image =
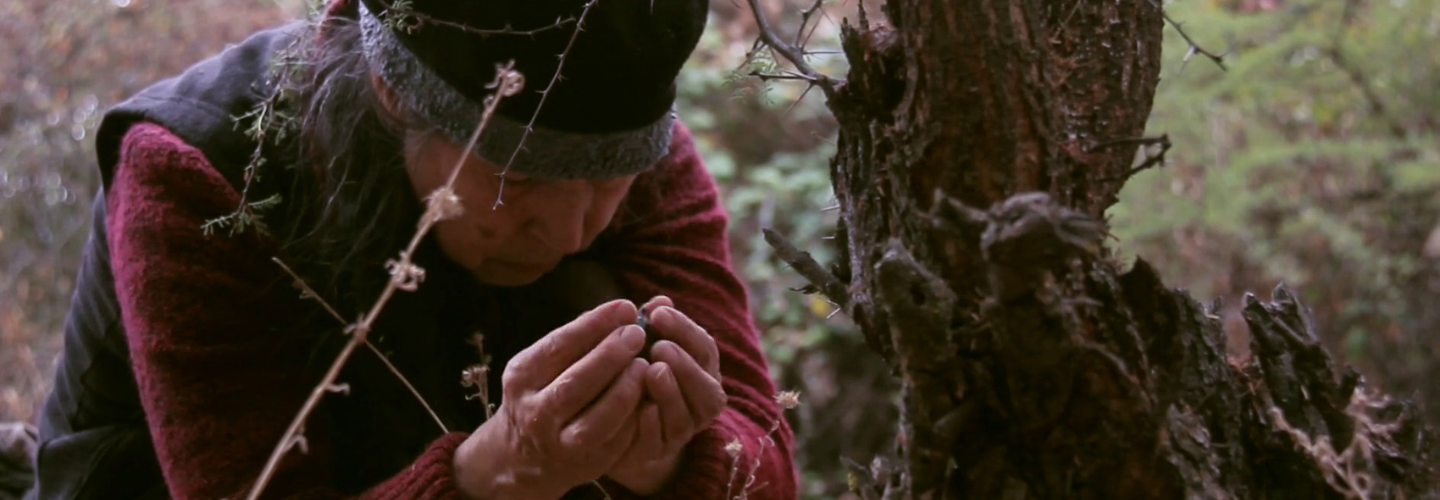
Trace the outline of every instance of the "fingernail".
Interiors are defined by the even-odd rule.
[[[667,340],[662,340],[657,342],[653,345],[651,349],[652,353],[659,351],[656,350],[668,350],[673,349],[679,347],[675,343]]]
[[[643,348],[645,340],[645,333],[638,325],[627,325],[621,333],[621,340],[623,345],[628,349],[632,351],[637,352]]]

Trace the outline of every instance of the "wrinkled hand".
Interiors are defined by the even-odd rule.
[[[456,483],[463,495],[473,498],[559,499],[570,489],[596,479],[613,468],[635,439],[638,420],[635,415],[643,394],[644,377],[651,364],[637,356],[644,343],[644,331],[633,324],[638,311],[632,302],[617,300],[599,306],[549,334],[512,358],[502,375],[503,400],[494,417],[483,424],[455,452]]]
[[[676,309],[670,299],[662,296],[656,298],[643,307],[649,314],[649,327],[662,338],[651,347],[651,362],[644,373],[645,398],[636,415],[638,430],[626,453],[607,475],[613,480],[639,495],[650,495],[659,492],[675,476],[686,446],[695,435],[708,426],[728,404],[721,383],[718,351],[714,339],[702,328]]]

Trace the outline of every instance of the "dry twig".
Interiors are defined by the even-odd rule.
[[[433,410],[428,403],[403,374],[388,359],[373,343],[365,338],[364,343],[399,381],[403,384],[435,421],[443,433],[449,433],[448,428]],[[295,286],[302,290],[301,299],[309,298],[316,301],[334,318],[343,326],[348,324],[339,313],[310,287],[302,278],[278,258],[271,259],[294,279]]]

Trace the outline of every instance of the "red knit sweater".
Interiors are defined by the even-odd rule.
[[[107,228],[116,288],[138,386],[157,455],[174,499],[236,498],[246,491],[310,389],[297,384],[307,352],[282,332],[269,333],[270,311],[295,306],[268,298],[262,289],[282,272],[271,260],[279,245],[274,239],[251,236],[202,235],[201,224],[236,207],[240,196],[199,151],[156,124],[141,123],[127,132],[107,201]],[[632,201],[629,209],[662,215],[641,226],[624,228],[625,252],[608,252],[608,264],[632,299],[664,294],[716,338],[729,406],[713,424],[695,438],[674,486],[658,498],[723,500],[738,461],[731,496],[737,495],[758,459],[750,499],[795,499],[797,478],[792,459],[792,435],[772,397],[775,392],[747,305],[746,288],[730,268],[726,215],[714,184],[683,125],[677,127],[671,150],[654,171],[637,178],[636,189],[661,189],[666,195],[651,201]],[[409,467],[360,495],[369,499],[455,499],[451,454],[469,433],[452,432],[433,442]],[[307,452],[290,451],[266,491],[270,498],[339,498],[328,477],[326,429],[306,428]],[[737,461],[726,452],[726,443],[738,440],[743,446]],[[618,500],[637,496],[613,485],[606,490]],[[759,457],[760,444],[777,420],[781,424]]]

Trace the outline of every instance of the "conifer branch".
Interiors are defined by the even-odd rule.
[[[495,92],[486,97],[482,117],[445,184],[433,192],[428,198],[427,209],[418,229],[406,248],[399,254],[399,259],[387,263],[391,276],[371,310],[345,329],[350,338],[305,402],[279,441],[246,498],[250,500],[257,499],[274,473],[281,458],[298,438],[303,440],[303,428],[306,420],[318,404],[319,400],[333,387],[341,369],[357,347],[366,341],[376,319],[396,290],[413,291],[423,279],[424,271],[410,261],[414,251],[433,225],[441,220],[460,214],[463,210],[452,188],[458,173],[502,99],[517,94],[524,86],[523,76],[513,70],[513,61],[504,65],[497,66],[496,79],[487,86]]]

